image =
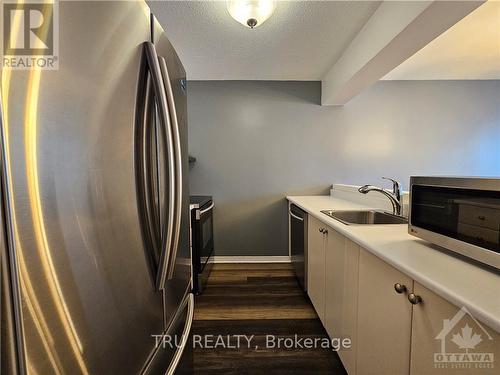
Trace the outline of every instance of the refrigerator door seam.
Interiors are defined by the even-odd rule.
[[[20,281],[18,271],[18,264],[14,230],[13,218],[14,214],[11,199],[10,170],[8,163],[8,152],[6,146],[8,141],[5,136],[5,131],[3,119],[3,102],[2,93],[0,90],[0,145],[1,151],[0,160],[1,168],[0,172],[1,184],[1,199],[5,214],[3,219],[5,220],[4,226],[6,235],[5,242],[6,250],[10,249],[10,251],[6,251],[8,265],[10,272],[11,291],[14,314],[14,329],[16,341],[16,349],[17,363],[19,374],[26,374],[26,361],[24,349],[24,333],[21,310],[21,300]]]

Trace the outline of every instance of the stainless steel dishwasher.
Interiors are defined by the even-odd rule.
[[[290,250],[291,261],[295,270],[296,276],[300,285],[305,292],[307,289],[307,232],[308,214],[297,206],[293,204],[289,204]]]

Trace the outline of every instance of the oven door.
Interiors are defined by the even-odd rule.
[[[214,202],[212,201],[208,206],[202,207],[196,210],[195,216],[194,235],[194,247],[196,254],[195,259],[197,271],[198,273],[202,273],[208,261],[212,255],[214,247],[213,232],[213,214]]]

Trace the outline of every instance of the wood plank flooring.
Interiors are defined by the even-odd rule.
[[[233,335],[254,335],[250,349],[246,344],[246,340],[242,339],[243,346],[238,349],[232,348],[204,348],[194,344],[193,354],[193,373],[198,374],[329,374],[340,375],[346,374],[337,353],[327,348],[308,349],[304,348],[273,348],[266,344],[266,335],[272,335],[283,338],[293,338],[295,334],[300,338],[328,338],[307,296],[299,287],[290,264],[215,264],[204,293],[195,300],[195,316],[192,331],[192,335],[220,335],[234,337]]]

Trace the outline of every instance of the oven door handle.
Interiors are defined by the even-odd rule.
[[[201,216],[210,211],[214,208],[214,202],[212,201],[211,205],[207,208],[203,210],[197,210],[196,213],[196,220],[200,220],[201,218]]]

